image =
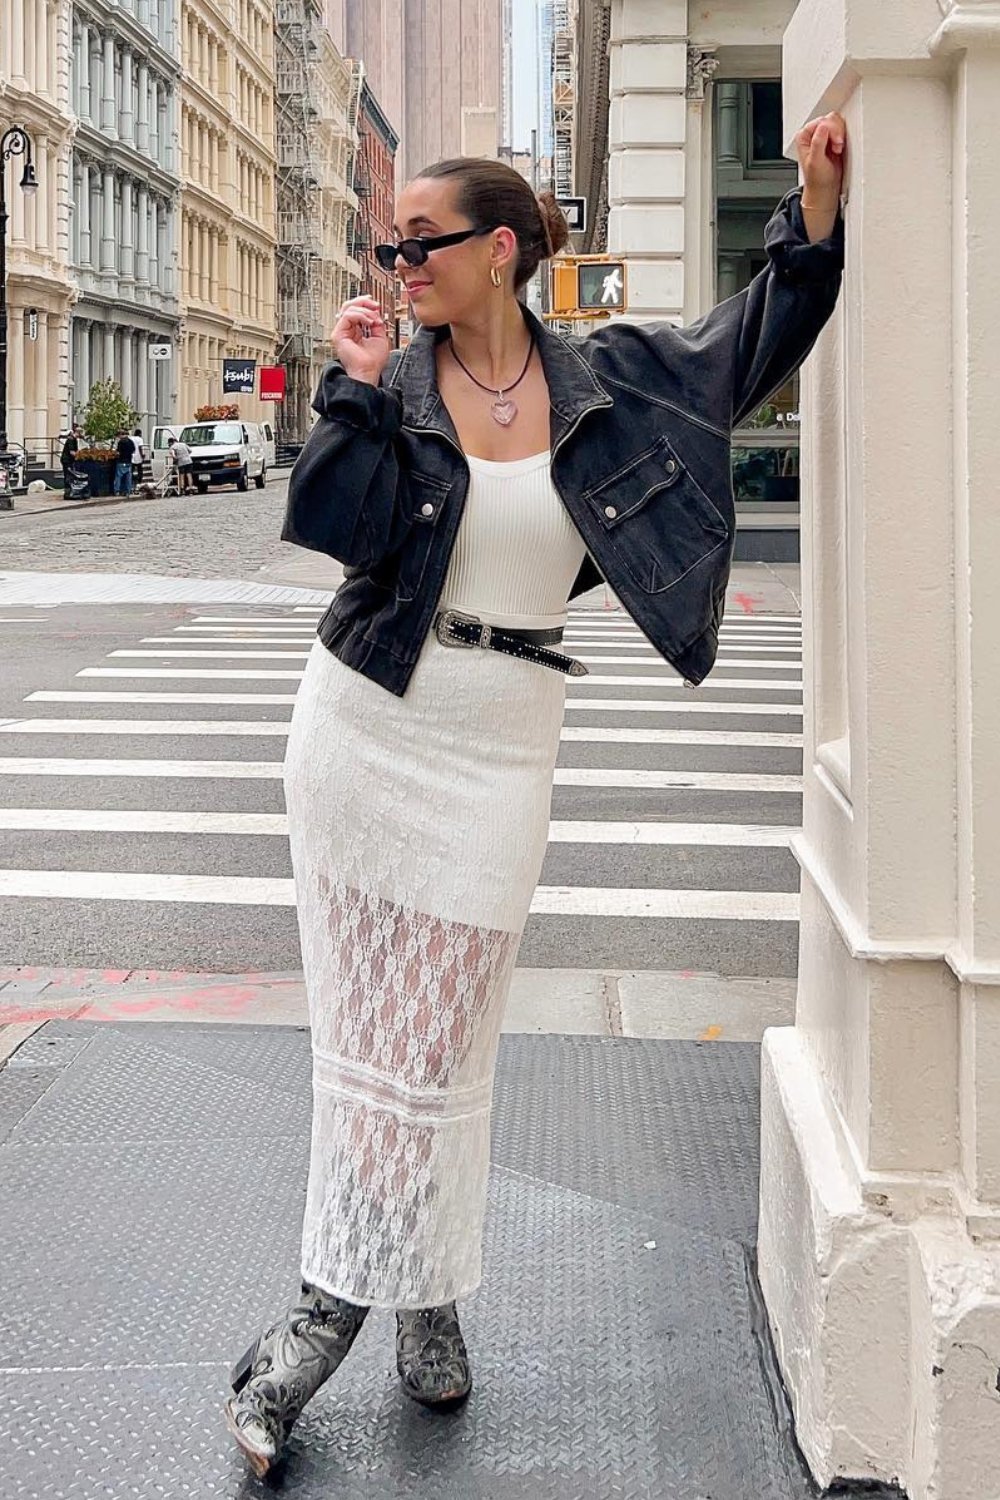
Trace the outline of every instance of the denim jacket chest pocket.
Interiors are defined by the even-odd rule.
[[[648,593],[662,593],[674,586],[693,568],[729,542],[729,529],[721,513],[695,480],[671,442],[663,436],[598,484],[584,491],[582,498],[606,534],[606,539],[637,583]]]
[[[448,481],[417,470],[409,470],[406,481],[406,511],[410,526],[399,557],[396,591],[398,598],[405,602],[412,600],[419,590],[433,545],[438,521],[445,507],[450,489]]]

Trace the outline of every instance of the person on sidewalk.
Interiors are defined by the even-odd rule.
[[[171,436],[168,440],[168,452],[167,461],[174,466],[177,483],[177,489],[180,494],[190,494],[193,489],[193,462],[190,446],[186,443]]]
[[[75,466],[76,456],[79,450],[82,428],[75,423],[65,438],[60,456],[60,461],[63,475],[64,493],[68,498],[71,488],[71,472]]]
[[[133,491],[132,467],[135,453],[135,445],[133,440],[123,428],[119,435],[116,448],[117,457],[113,489],[115,495],[131,495]]]
[[[234,1367],[224,1416],[257,1475],[275,1464],[303,1407],[347,1355],[372,1306],[396,1309],[396,1364],[406,1395],[435,1410],[465,1401],[473,1382],[456,1304],[479,1286],[489,1163],[492,1088],[502,1013],[545,850],[568,676],[588,669],[560,651],[568,600],[605,580],[643,631],[690,683],[701,682],[714,663],[735,530],[729,436],[803,361],[837,301],[844,253],[839,203],[845,122],[834,114],[810,123],[797,139],[805,183],[782,200],[765,233],[768,263],[752,285],[689,328],[610,320],[587,338],[560,338],[531,315],[517,296],[542,261],[567,243],[568,227],[551,194],[537,197],[517,171],[493,159],[437,162],[409,182],[396,203],[398,242],[375,249],[381,265],[400,274],[420,328],[405,352],[391,352],[379,303],[363,295],[341,307],[314,406],[319,416],[291,473],[282,539],[329,554],[348,574],[321,622],[294,705],[285,761],[285,788],[313,1053],[313,1117],[298,1302],[257,1337]]]
[[[133,487],[137,488],[142,481],[143,477],[146,452],[141,427],[136,427],[132,436],[135,450],[132,461],[133,475]]]

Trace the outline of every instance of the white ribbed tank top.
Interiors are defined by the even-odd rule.
[[[585,555],[585,545],[569,517],[551,480],[549,451],[518,460],[496,461],[466,456],[471,475],[466,502],[439,605],[471,612],[489,623],[515,625],[525,628],[545,628],[564,623],[570,590]]]

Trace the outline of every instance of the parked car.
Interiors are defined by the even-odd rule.
[[[236,420],[211,420],[184,425],[176,435],[190,447],[193,461],[193,478],[199,493],[205,494],[211,486],[234,484],[238,491],[247,491],[251,478],[259,489],[263,489],[266,482],[267,465],[265,443],[258,424]]]

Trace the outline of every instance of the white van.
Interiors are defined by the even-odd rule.
[[[227,419],[198,422],[186,425],[176,435],[190,447],[193,465],[192,477],[199,493],[205,494],[211,486],[234,484],[238,491],[247,491],[251,478],[259,490],[265,487],[267,467],[264,439],[261,434],[259,424]]]
[[[153,483],[160,483],[163,479],[166,471],[169,442],[170,437],[178,438],[182,429],[180,424],[157,426],[153,428],[151,445],[149,452]]]
[[[275,463],[276,442],[272,424],[268,421],[262,421],[259,426],[265,450],[265,469],[271,469]]]

